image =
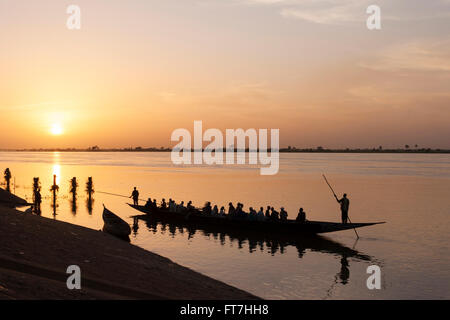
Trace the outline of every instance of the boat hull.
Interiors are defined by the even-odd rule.
[[[290,220],[283,222],[251,221],[242,219],[230,219],[226,217],[221,217],[205,216],[198,210],[194,210],[190,212],[182,213],[174,213],[158,208],[151,208],[143,206],[129,205],[139,211],[156,218],[168,221],[182,221],[194,224],[198,226],[210,226],[215,225],[225,230],[230,228],[236,230],[250,230],[265,233],[275,233],[296,235],[317,234],[346,230],[379,224],[384,222],[372,223],[350,223],[346,224],[330,222],[312,221],[308,221],[304,223],[298,223],[294,220]]]
[[[103,218],[104,222],[103,231],[110,234],[120,238],[129,240],[129,236],[131,233],[131,228],[129,224],[125,221],[113,213],[105,207],[103,213]]]

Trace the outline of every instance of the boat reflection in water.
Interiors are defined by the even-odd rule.
[[[344,285],[348,283],[350,275],[349,266],[349,259],[370,262],[375,262],[374,258],[322,236],[316,235],[300,235],[296,236],[279,234],[262,233],[258,231],[221,229],[219,225],[203,225],[199,226],[187,221],[169,221],[150,215],[139,215],[134,217],[134,224],[137,234],[138,224],[138,220],[144,221],[149,231],[154,233],[158,233],[158,226],[160,226],[160,232],[165,233],[167,230],[173,238],[178,234],[188,234],[188,239],[192,239],[197,234],[208,237],[212,237],[220,242],[221,246],[230,243],[237,243],[238,249],[243,250],[246,243],[248,246],[248,251],[252,253],[258,250],[262,252],[266,252],[274,257],[277,254],[284,254],[289,246],[297,248],[298,258],[302,259],[306,251],[325,253],[340,257],[340,269],[336,275],[332,287],[328,291],[330,296],[332,290],[336,284],[340,283]]]

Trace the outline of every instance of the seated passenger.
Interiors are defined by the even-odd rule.
[[[171,213],[175,212],[175,204],[174,199],[173,201],[170,197],[169,202],[169,212],[171,212]]]
[[[263,207],[260,207],[260,209],[257,214],[257,220],[259,221],[263,221],[265,220],[264,211]]]
[[[176,211],[177,213],[181,213],[183,212],[185,208],[184,207],[184,201],[183,201],[178,205],[176,207]]]
[[[254,207],[250,207],[249,211],[250,210],[248,217],[249,220],[252,221],[256,221],[256,214],[257,214],[255,210],[252,208]]]
[[[223,205],[220,209],[219,216],[224,217],[225,217],[226,213],[225,215],[225,209]]]
[[[148,198],[148,199],[145,205],[146,208],[151,208],[152,206],[152,202],[151,198]]]
[[[215,205],[212,210],[212,215],[214,216],[218,216],[218,209],[217,205]]]
[[[279,220],[279,214],[272,206],[271,211],[271,220],[275,222],[278,222]]]
[[[301,223],[307,222],[306,221],[306,214],[303,210],[303,208],[300,208],[299,211],[297,218],[296,217],[296,222]]]
[[[235,215],[236,217],[240,218],[242,214],[242,210],[241,205],[242,204],[238,203],[236,208]]]
[[[270,220],[271,214],[271,207],[269,206],[268,205],[265,213],[265,216],[266,220]]]
[[[248,218],[249,220],[249,214],[246,212],[245,212],[243,208],[245,207],[243,206],[245,205],[241,204],[241,219],[247,220]]]
[[[231,218],[235,217],[236,210],[232,203],[230,201],[229,205],[228,216]]]
[[[236,218],[241,219],[245,219],[247,218],[247,214],[245,213],[243,209],[244,205],[240,203],[238,203],[236,210]]]
[[[280,220],[283,221],[287,221],[288,214],[285,210],[284,207],[281,207],[280,216]]]
[[[167,207],[167,203],[166,203],[164,198],[163,198],[160,206],[162,210],[163,209],[166,209]]]
[[[204,213],[202,214],[208,215],[210,216],[212,212],[211,204],[210,202],[206,202],[204,207],[202,211]]]

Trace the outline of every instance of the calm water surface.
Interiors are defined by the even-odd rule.
[[[353,230],[325,235],[315,240],[286,241],[282,239],[262,239],[240,234],[225,234],[211,230],[189,230],[176,225],[139,222],[138,229],[131,236],[132,243],[169,258],[178,263],[267,299],[450,299],[450,293],[450,155],[380,154],[281,154],[279,174],[274,176],[259,176],[259,169],[250,166],[200,167],[174,167],[170,160],[170,153],[28,153],[0,152],[0,168],[9,167],[15,178],[15,193],[31,200],[33,177],[40,177],[44,199],[41,215],[96,229],[102,229],[102,203],[132,224],[135,211],[126,205],[127,199],[102,193],[131,194],[132,186],[137,186],[141,193],[141,198],[172,198],[179,202],[191,200],[199,207],[207,200],[215,204],[226,206],[229,201],[245,203],[245,208],[265,206],[285,207],[293,219],[300,206],[304,208],[309,219],[339,221],[339,208],[320,174],[325,173],[339,194],[347,192],[351,201],[350,216],[353,222],[386,221],[386,224],[357,230],[361,237],[357,242]],[[382,273],[382,290],[368,290],[366,268],[373,264],[380,266]],[[92,210],[88,210],[84,188],[88,176],[93,176],[96,191]],[[50,188],[55,173],[60,187],[55,217],[51,205]],[[75,207],[69,195],[69,180],[76,176],[80,186]]]

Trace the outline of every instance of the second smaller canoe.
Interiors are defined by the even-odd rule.
[[[131,228],[129,224],[118,216],[113,213],[104,206],[103,216],[104,224],[103,231],[123,239],[127,239],[131,233]]]
[[[0,189],[0,204],[5,206],[14,208],[17,207],[21,207],[30,206],[33,204],[27,203],[27,201],[9,192],[1,188]]]

